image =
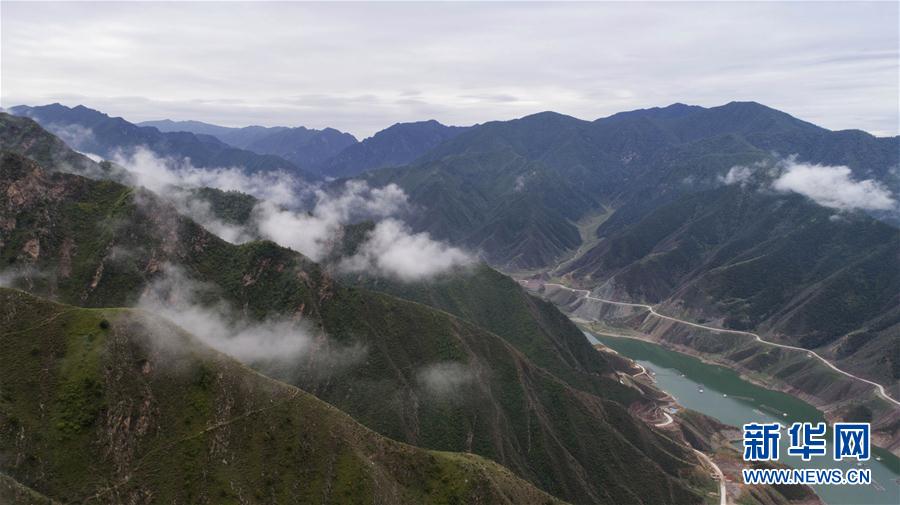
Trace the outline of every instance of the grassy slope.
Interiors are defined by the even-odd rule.
[[[359,283],[370,289],[382,291],[438,308],[471,322],[501,337],[527,356],[533,363],[546,369],[569,384],[585,391],[599,393],[626,405],[639,399],[633,390],[620,388],[617,381],[605,377],[619,364],[614,357],[597,353],[588,343],[580,329],[551,304],[526,292],[512,279],[482,264],[468,269],[439,277],[427,283],[401,283],[382,278],[368,278],[360,275],[348,280]]]
[[[244,503],[250,501],[289,503],[550,503],[557,501],[513,476],[508,470],[476,456],[425,451],[386,439],[367,429],[333,407],[293,387],[273,381],[206,347],[173,325],[138,311],[119,309],[81,309],[50,303],[15,290],[1,289],[0,340],[5,351],[0,357],[0,450],[7,475],[45,495],[68,502],[101,503]]]
[[[177,264],[191,277],[217,287],[209,301],[227,300],[245,316],[258,319],[271,315],[289,315],[312,322],[315,332],[339,342],[367,347],[366,362],[341,375],[323,378],[302,368],[281,375],[336,405],[383,434],[432,448],[473,451],[496,460],[550,492],[583,503],[689,502],[698,499],[693,493],[693,456],[682,447],[648,430],[618,403],[579,391],[532,363],[526,356],[491,332],[431,308],[366,290],[342,287],[301,256],[267,241],[234,246],[215,238],[150,195],[110,183],[97,182],[61,174],[47,174],[27,162],[4,158],[0,189],[15,197],[1,211],[4,223],[12,223],[0,252],[0,259],[13,268],[42,272],[22,278],[19,286],[85,306],[131,305],[165,262]],[[478,373],[463,402],[443,402],[422,391],[417,377],[423,367],[447,361],[459,361]]]

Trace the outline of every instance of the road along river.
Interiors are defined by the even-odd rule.
[[[881,397],[899,407],[900,401],[888,395],[883,385],[877,383],[842,370],[815,352],[804,348],[777,343],[765,340],[758,334],[744,331],[724,329],[686,321],[659,313],[650,305],[609,300],[592,296],[590,291],[570,288],[561,284],[551,283],[546,283],[545,286],[551,286],[581,294],[587,299],[609,304],[640,308],[648,311],[654,316],[682,324],[714,332],[749,336],[761,343],[772,346],[802,352],[814,357],[833,370],[846,376],[873,386]]]
[[[736,372],[726,368],[705,363],[696,358],[670,350],[649,342],[625,337],[615,337],[604,335],[586,334],[592,343],[601,343],[636,361],[655,379],[657,387],[673,396],[681,406],[700,412],[725,424],[738,427],[748,422],[778,422],[788,426],[794,422],[824,422],[824,415],[814,407],[792,396],[760,387],[743,380]],[[872,470],[873,484],[858,486],[814,486],[814,490],[823,501],[830,505],[900,504],[900,460],[889,452],[872,446],[873,458],[861,466]],[[788,436],[783,432],[780,462],[795,468],[856,468],[856,462],[833,462],[830,444],[826,456],[814,458],[808,462],[786,455]],[[735,444],[740,451],[739,441]]]

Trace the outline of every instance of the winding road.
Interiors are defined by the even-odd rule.
[[[719,483],[719,487],[720,505],[728,505],[727,499],[726,482],[724,474],[716,463],[704,453],[696,449],[691,449],[697,454],[701,461],[710,467]],[[675,420],[669,413],[662,411],[665,420],[660,423],[655,423],[654,426],[659,428],[671,425]],[[632,379],[641,375],[645,375],[652,380],[652,378],[644,366],[634,361],[631,362],[641,371],[632,375]],[[584,290],[576,290],[557,284],[552,284],[573,291],[586,291]],[[624,335],[607,334],[614,336],[626,338],[633,338]],[[670,398],[676,402],[675,397],[667,393]],[[586,296],[591,297],[588,291]],[[526,281],[519,281],[523,283]]]
[[[650,305],[609,300],[592,296],[589,290],[574,289],[557,283],[541,283],[545,286],[554,286],[577,293],[584,293],[585,299],[616,305],[640,308],[645,310],[657,317],[690,326],[715,332],[749,336],[761,343],[772,346],[804,352],[817,358],[831,369],[846,376],[874,386],[879,394],[886,400],[900,407],[900,402],[888,395],[884,387],[880,384],[852,374],[839,368],[815,352],[804,348],[771,342],[764,339],[756,333],[712,327],[679,319],[659,313]],[[524,283],[528,281],[519,281]]]
[[[664,422],[653,425],[656,427],[664,427],[669,425],[673,423],[673,419],[671,415],[665,412],[663,412],[663,414],[666,420]]]
[[[727,505],[726,479],[723,473],[719,467],[704,453],[698,450],[694,449],[694,451],[700,459],[710,466],[713,470],[719,483],[720,505]]]

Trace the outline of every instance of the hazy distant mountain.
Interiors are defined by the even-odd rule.
[[[323,175],[334,177],[351,177],[366,171],[379,168],[404,165],[413,161],[431,149],[465,131],[467,127],[446,126],[434,120],[408,123],[397,123],[356,144],[350,146],[322,164],[320,171]]]
[[[314,130],[301,127],[296,127],[273,132],[269,134],[258,138],[247,145],[246,149],[256,152],[277,155],[289,160],[309,171],[318,173],[322,172],[320,165],[346,148],[354,146],[358,141],[351,134],[341,132],[332,128],[327,128],[323,130]]]
[[[261,154],[272,154],[283,158],[310,172],[319,172],[321,164],[346,148],[358,142],[353,135],[330,128],[318,130],[301,127],[274,127],[252,126],[238,128],[226,127],[195,121],[180,121],[162,120],[138,123],[144,126],[152,126],[168,132],[181,131],[211,135],[232,146]]]
[[[240,128],[225,127],[198,121],[181,121],[161,120],[143,122],[138,125],[155,127],[164,132],[189,132],[214,136],[227,144],[261,154],[277,155],[308,171],[334,178],[351,177],[372,169],[404,165],[413,161],[440,144],[465,131],[466,127],[446,126],[434,120],[395,124],[360,142],[350,134],[331,128],[320,130],[301,128],[251,126]]]
[[[239,128],[226,127],[198,121],[191,120],[185,121],[175,121],[167,119],[162,120],[146,121],[135,123],[136,125],[156,128],[162,132],[188,132],[198,134],[210,135],[218,137],[224,134],[243,129]],[[250,128],[258,128],[269,130],[263,127],[247,127]],[[243,147],[238,145],[232,144],[236,147]]]
[[[142,146],[148,148],[160,157],[189,158],[192,164],[199,167],[240,167],[249,171],[284,170],[304,176],[303,171],[294,164],[280,157],[260,154],[232,147],[212,136],[187,132],[162,132],[153,127],[141,127],[117,117],[112,117],[100,112],[80,105],[72,108],[57,104],[35,107],[19,106],[8,109],[12,114],[30,117],[55,134],[75,149],[109,158],[122,151],[127,152]]]

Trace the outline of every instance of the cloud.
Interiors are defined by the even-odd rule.
[[[66,124],[52,123],[46,126],[46,129],[58,137],[69,146],[75,149],[80,149],[90,147],[95,141],[93,130],[83,126],[75,124]],[[93,161],[101,161],[96,159]]]
[[[79,151],[79,153],[87,157],[91,160],[97,163],[104,161],[104,158],[101,156],[93,153],[87,152],[83,152]]]
[[[387,276],[395,277],[403,281],[418,281],[471,263],[475,260],[462,250],[434,240],[426,233],[411,233],[406,225],[394,219],[387,219],[378,223],[355,255],[344,260],[339,267],[343,270],[350,272],[372,272]]]
[[[270,172],[248,173],[238,168],[199,168],[192,165],[188,159],[178,159],[159,156],[145,146],[127,152],[119,151],[112,157],[115,163],[126,168],[130,175],[129,183],[147,188],[174,205],[180,213],[190,218],[214,234],[231,243],[240,244],[259,237],[253,225],[229,223],[215,214],[210,203],[197,195],[192,189],[208,187],[226,191],[235,191],[263,199],[273,206],[299,205],[308,190],[304,184],[289,174],[280,171]]]
[[[468,253],[442,242],[434,240],[426,233],[412,233],[407,225],[393,216],[408,208],[408,196],[399,186],[392,184],[379,188],[370,188],[366,182],[351,180],[346,183],[340,192],[333,194],[321,190],[316,192],[317,202],[311,212],[299,212],[281,208],[268,202],[261,203],[254,211],[254,222],[261,236],[293,249],[316,261],[325,259],[340,241],[344,225],[364,220],[377,220],[375,226],[352,257],[341,259],[337,269],[346,272],[365,272],[370,274],[396,278],[406,282],[423,280],[475,261]]]
[[[519,175],[516,179],[514,185],[514,189],[513,187],[514,192],[520,192],[524,190],[526,184],[526,180],[524,175]]]
[[[405,224],[393,217],[409,209],[408,195],[394,183],[381,187],[370,187],[366,181],[349,180],[336,190],[328,191],[307,185],[282,172],[254,173],[248,174],[236,168],[200,168],[192,166],[189,161],[159,157],[147,148],[139,148],[127,154],[117,153],[114,161],[130,170],[138,184],[146,187],[173,203],[179,212],[189,217],[211,232],[232,243],[240,243],[259,238],[269,239],[317,261],[327,259],[341,239],[344,226],[364,220],[377,221],[375,228],[354,257],[345,260],[339,267],[346,271],[366,271],[374,274],[395,277],[405,281],[421,280],[471,262],[472,258],[462,250],[434,240],[426,233],[413,234]],[[237,191],[255,196],[261,201],[253,207],[249,222],[240,224],[228,223],[216,216],[209,203],[186,188],[210,187],[226,191]]]
[[[261,321],[253,321],[234,315],[241,313],[220,299],[214,286],[190,279],[181,268],[168,264],[162,266],[161,275],[144,290],[136,307],[170,320],[194,335],[206,344],[245,363],[265,369],[301,369],[332,373],[359,362],[366,354],[365,348],[359,345],[344,347],[335,346],[322,336],[314,337],[312,329],[304,322],[286,318],[271,318]],[[202,300],[220,300],[203,304]]]
[[[745,166],[734,166],[729,169],[727,175],[718,177],[720,181],[727,185],[739,184],[744,185],[750,178],[753,175],[754,171],[751,167]]]
[[[811,199],[822,206],[843,210],[859,209],[864,210],[890,210],[896,208],[897,202],[891,192],[882,183],[870,179],[858,181],[853,178],[851,169],[846,166],[832,166],[804,163],[799,163],[790,158],[784,162],[783,172],[771,184],[776,191],[798,193]]]
[[[190,192],[176,189],[173,200],[181,213],[189,217],[207,230],[226,241],[233,244],[241,244],[257,238],[257,233],[253,228],[246,225],[226,222],[218,217],[212,210],[212,205],[207,201]]]
[[[395,122],[435,118],[446,124],[470,124],[552,110],[591,119],[630,109],[681,102],[715,106],[733,100],[758,100],[832,129],[857,128],[894,135],[898,125],[897,2],[768,3],[578,2],[517,3],[497,2],[427,4],[378,2],[361,4],[285,2],[258,4],[231,2],[218,6],[213,17],[205,3],[81,3],[7,2],[3,4],[3,106],[54,102],[81,103],[133,121],[167,118],[200,120],[232,126],[255,124],[296,126],[300,117],[305,127],[335,127],[363,138]],[[768,26],[773,36],[759,40],[759,26]],[[866,30],[846,30],[848,19]]]
[[[10,267],[0,271],[0,287],[25,289],[30,290],[34,288],[35,281],[43,281],[48,279],[52,280],[52,276],[43,271],[39,270],[32,265],[26,265],[17,267]]]
[[[300,212],[282,208],[271,202],[262,202],[254,211],[254,221],[262,236],[299,252],[316,261],[321,260],[330,253],[340,237],[341,230],[345,224],[364,219],[380,219],[399,212],[408,205],[407,195],[394,183],[381,188],[370,188],[366,182],[350,180],[346,183],[340,192],[333,194],[320,190],[316,191],[316,204],[310,212]]]
[[[112,161],[127,168],[134,175],[136,184],[141,185],[157,193],[164,194],[173,188],[191,188],[210,187],[226,191],[238,191],[280,205],[292,205],[297,203],[298,195],[304,187],[301,181],[284,171],[273,171],[249,173],[238,167],[212,168],[199,168],[192,165],[189,159],[178,159],[159,156],[146,147],[140,147],[126,152],[120,151],[113,156]]]
[[[477,375],[471,366],[457,362],[439,362],[420,368],[416,374],[416,382],[429,394],[440,399],[448,399],[459,398],[465,388],[476,381]]]

